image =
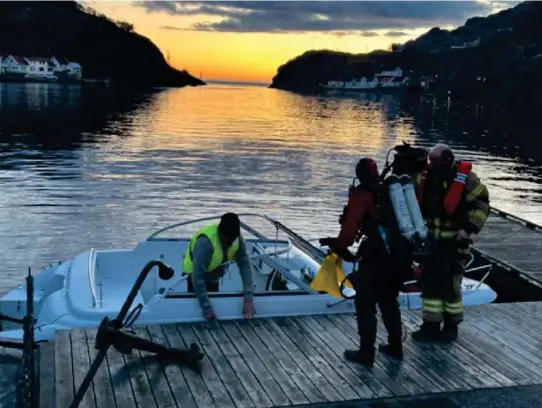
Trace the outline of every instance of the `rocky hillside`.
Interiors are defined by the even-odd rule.
[[[356,55],[325,50],[319,51],[309,51],[293,59],[280,67],[270,87],[295,91],[309,91],[317,89],[318,83],[340,78],[347,80],[373,74],[383,69],[393,69],[398,65],[412,78],[423,76],[435,76],[435,92],[450,93],[456,99],[475,99],[488,101],[521,99],[527,103],[542,103],[542,3],[529,1],[484,18],[476,17],[467,20],[463,26],[450,31],[434,28],[418,38],[403,44],[393,44],[390,51],[377,51],[367,54]]]
[[[126,22],[115,22],[72,1],[46,2],[0,2],[0,51],[5,57],[9,54],[43,57],[56,56],[79,62],[83,67],[83,76],[90,78],[109,78],[114,82],[146,86],[189,86],[206,85],[186,71],[180,71],[169,66],[160,50],[149,39],[134,32],[132,25]]]

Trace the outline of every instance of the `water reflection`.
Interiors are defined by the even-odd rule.
[[[500,208],[539,223],[542,221],[539,205],[542,200],[541,190],[542,156],[541,150],[542,140],[532,136],[539,133],[537,119],[542,112],[508,111],[504,112],[498,107],[493,108],[483,107],[478,104],[460,104],[428,97],[419,99],[402,99],[402,110],[413,117],[412,122],[423,140],[432,143],[442,140],[449,141],[463,158],[475,161],[477,172],[483,177],[490,189],[492,204]]]
[[[2,157],[0,169],[5,170],[23,169],[32,171],[49,178],[70,178],[79,177],[83,174],[76,149],[96,143],[103,143],[108,135],[122,136],[126,134],[120,126],[111,125],[116,122],[122,123],[138,110],[152,103],[153,94],[120,93],[100,87],[82,87],[78,85],[63,85],[39,83],[0,83],[0,153]]]
[[[505,154],[492,147],[491,136],[470,139],[473,121],[453,122],[454,112],[426,102],[409,102],[390,95],[340,95],[325,97],[305,97],[286,92],[257,87],[233,87],[214,85],[202,88],[167,89],[144,94],[100,88],[36,84],[0,84],[1,184],[0,208],[1,260],[6,280],[21,276],[28,265],[36,266],[72,255],[90,246],[129,246],[146,237],[153,230],[183,219],[215,215],[228,210],[269,213],[309,238],[338,232],[337,218],[343,205],[356,161],[362,156],[373,156],[382,165],[388,149],[404,140],[417,144],[429,145],[440,139],[448,139],[461,156],[474,160],[476,170],[489,185],[494,205],[507,209],[522,201],[522,208],[532,208],[541,201],[539,166]]]

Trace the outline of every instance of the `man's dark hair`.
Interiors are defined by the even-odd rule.
[[[235,213],[226,213],[222,216],[218,227],[218,231],[225,236],[233,239],[237,238],[240,234],[240,221],[238,217]]]

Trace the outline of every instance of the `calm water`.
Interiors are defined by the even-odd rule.
[[[360,156],[374,156],[382,165],[387,150],[402,140],[426,146],[444,138],[454,147],[459,155],[475,162],[475,170],[489,186],[493,206],[542,223],[541,159],[528,144],[514,140],[502,130],[476,121],[473,107],[449,107],[433,104],[431,100],[403,102],[392,96],[306,97],[260,87],[211,85],[205,88],[165,89],[146,94],[119,93],[99,88],[37,84],[0,84],[0,179],[1,287],[11,286],[22,279],[28,266],[36,267],[71,256],[91,246],[117,247],[134,245],[156,229],[181,220],[219,214],[228,210],[266,213],[280,220],[306,237],[324,236],[338,232],[337,218],[343,206],[355,163]]]

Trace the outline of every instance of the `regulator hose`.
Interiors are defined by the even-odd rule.
[[[354,299],[356,295],[348,296],[343,295],[343,292],[346,281],[349,280],[352,284],[352,280],[350,279],[357,272],[352,272],[346,276],[342,281],[340,284],[339,290],[341,295],[344,299]]]

